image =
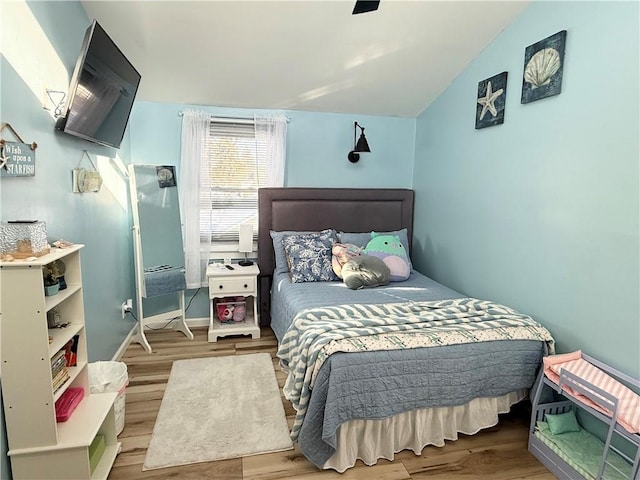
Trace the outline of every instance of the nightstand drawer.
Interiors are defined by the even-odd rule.
[[[227,295],[231,295],[236,294],[241,295],[254,294],[256,291],[256,276],[237,276],[239,277],[225,278],[221,278],[209,277],[209,294],[211,299],[214,296],[222,294]]]

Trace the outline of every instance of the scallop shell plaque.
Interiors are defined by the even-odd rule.
[[[561,90],[564,65],[565,46],[567,31],[563,30],[528,46],[525,50],[524,66],[523,70],[521,103],[524,104],[548,97],[560,94]]]
[[[537,88],[541,86],[546,85],[550,82],[552,76],[559,71],[561,64],[560,56],[557,50],[550,48],[546,48],[537,52],[530,60],[525,68],[524,77],[525,81],[532,84],[532,88]]]

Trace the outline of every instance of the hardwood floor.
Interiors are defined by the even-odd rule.
[[[502,418],[499,425],[472,436],[462,435],[457,442],[449,442],[443,447],[426,447],[418,457],[411,451],[402,451],[396,455],[394,461],[381,460],[371,468],[361,462],[341,475],[333,470],[320,471],[303,456],[297,448],[289,451],[143,472],[142,467],[173,360],[264,352],[272,354],[280,387],[284,384],[285,376],[279,369],[275,357],[277,341],[270,329],[262,328],[262,338],[254,340],[243,337],[226,338],[214,343],[207,343],[206,328],[192,329],[196,338],[192,341],[170,329],[148,333],[147,337],[153,349],[153,354],[147,354],[139,344],[131,344],[122,359],[128,366],[129,385],[126,391],[125,428],[118,438],[122,443],[122,449],[109,476],[109,480],[164,479],[194,480],[199,479],[243,480],[304,479],[387,480],[419,479],[442,480],[456,479],[499,480],[525,479],[532,480],[555,480],[554,476],[527,451],[528,410],[520,405]],[[282,398],[290,426],[293,420],[294,411],[288,401]]]

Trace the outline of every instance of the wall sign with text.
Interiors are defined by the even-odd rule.
[[[0,147],[0,176],[35,176],[35,151],[30,144],[14,142],[5,142]]]

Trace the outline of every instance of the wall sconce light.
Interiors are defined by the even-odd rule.
[[[354,122],[354,149],[348,153],[348,159],[351,163],[355,163],[359,161],[360,157],[359,153],[369,153],[370,149],[364,134],[364,128],[360,126],[357,122]],[[360,137],[356,142],[356,136],[357,132],[356,127],[360,128],[361,132]]]

